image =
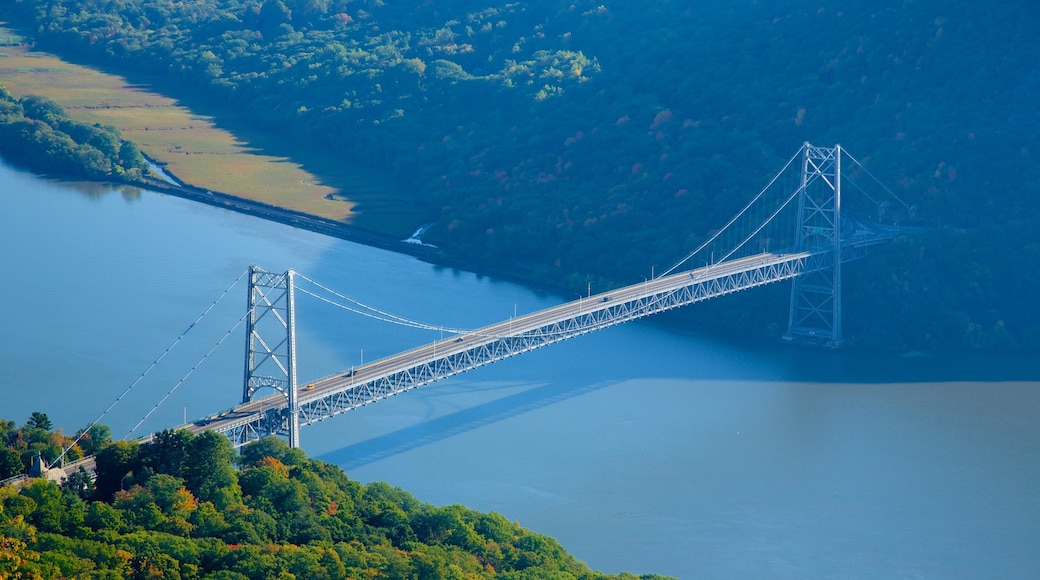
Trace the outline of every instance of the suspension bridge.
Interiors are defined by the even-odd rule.
[[[577,336],[694,303],[780,281],[793,280],[786,339],[835,347],[841,344],[841,264],[868,255],[871,250],[907,232],[905,222],[914,217],[915,208],[904,203],[841,147],[816,147],[806,142],[767,185],[728,222],[669,269],[635,284],[585,296],[572,301],[475,329],[458,329],[427,325],[361,304],[294,271],[274,273],[253,265],[248,269],[245,368],[241,403],[234,408],[178,427],[196,433],[211,430],[228,436],[235,448],[270,435],[286,437],[293,448],[300,445],[300,428],[412,389]],[[297,381],[296,346],[296,292],[304,292],[335,305],[390,322],[439,331],[448,337],[301,385]],[[301,288],[301,278],[317,291]],[[856,194],[843,196],[843,188]]]

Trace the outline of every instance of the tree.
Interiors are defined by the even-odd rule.
[[[106,425],[102,424],[96,424],[89,427],[85,432],[82,430],[76,434],[78,438],[82,434],[78,444],[86,456],[94,455],[98,453],[104,445],[110,442],[111,432],[110,428]]]
[[[217,510],[212,502],[203,502],[192,512],[189,520],[191,524],[196,527],[195,532],[195,537],[221,537],[229,530],[229,526],[222,512],[217,511]]]
[[[24,472],[25,468],[21,460],[20,454],[13,450],[4,448],[6,449],[0,449],[0,479],[4,479],[18,475]]]
[[[47,415],[43,412],[35,411],[31,415],[27,422],[28,426],[37,428],[46,431],[50,431],[53,426],[51,421]]]
[[[0,441],[7,441],[8,437],[12,435],[16,429],[16,425],[14,421],[9,420],[5,419],[0,419]]]
[[[68,475],[61,485],[62,492],[67,492],[75,495],[82,499],[87,499],[93,495],[93,483],[90,474],[81,466],[78,470]]]
[[[518,578],[599,578],[617,580],[615,576],[594,575],[568,555],[552,540],[531,534],[494,514],[485,516],[457,505],[440,508],[424,504],[403,490],[381,482],[365,486],[350,480],[342,470],[271,441],[252,448],[254,464],[244,466],[239,478],[232,470],[230,441],[211,432],[196,437],[166,433],[156,446],[119,442],[104,447],[97,455],[99,501],[83,502],[80,495],[88,479],[83,471],[61,487],[50,481],[36,479],[20,490],[12,486],[0,488],[0,579],[7,578],[244,578],[341,578],[368,577],[479,578],[501,571]],[[181,478],[146,465],[177,465],[199,488],[221,498],[222,503],[196,500]],[[293,461],[289,466],[274,455]],[[240,500],[244,490],[248,505]]]
[[[113,504],[127,522],[144,530],[156,530],[166,521],[166,517],[155,501],[154,497],[149,489],[141,485],[134,485],[128,490],[122,490],[115,493]]]
[[[40,171],[99,179],[117,179],[133,181],[140,178],[148,164],[134,144],[122,143],[118,132],[114,127],[86,124],[69,118],[60,106],[42,97],[28,96],[17,102],[0,96],[0,151],[10,160]]]
[[[85,524],[95,530],[106,530],[121,531],[124,525],[123,519],[119,511],[107,503],[97,501],[93,501],[88,505],[84,520]]]
[[[124,441],[120,441],[104,448],[95,458],[96,465],[95,498],[106,501],[111,500],[115,493],[124,488],[124,480],[128,475],[142,467],[139,458],[140,448],[138,444]]]
[[[168,429],[155,434],[151,442],[143,449],[142,456],[143,463],[152,468],[155,472],[167,474],[178,477],[184,477],[184,473],[190,464],[197,460],[191,456],[193,443],[195,436],[188,431]],[[206,470],[211,466],[207,465],[201,468]]]
[[[153,497],[156,504],[165,515],[179,517],[185,519],[189,518],[191,514],[197,507],[197,502],[192,494],[185,489],[181,479],[165,474],[155,474],[148,482],[147,486]]]
[[[0,526],[0,578],[23,578],[30,579],[43,578],[38,562],[40,558],[40,554],[28,548],[27,540],[35,540],[35,530],[23,520],[22,516],[17,516]]]
[[[266,457],[273,458],[288,466],[300,465],[308,461],[303,450],[290,448],[286,442],[276,437],[265,437],[243,447],[236,461],[240,468],[244,468],[258,465]]]
[[[2,503],[2,512],[7,519],[22,517],[26,517],[32,514],[36,511],[37,505],[36,501],[27,495],[19,494],[4,499]]]
[[[32,95],[22,98],[21,102],[27,118],[38,120],[48,124],[52,127],[57,127],[58,123],[66,116],[65,111],[56,103],[44,97]]]
[[[260,28],[266,40],[271,40],[283,32],[291,32],[292,12],[281,0],[266,0],[262,6],[259,13],[259,22]]]
[[[98,150],[111,160],[119,157],[121,145],[118,135],[114,129],[109,128],[105,130],[98,128],[93,131],[87,143]]]
[[[147,162],[136,144],[129,141],[125,141],[121,143],[118,154],[118,160],[120,165],[127,169],[142,169],[147,167]]]
[[[57,533],[61,533],[71,514],[67,512],[61,491],[54,482],[38,479],[33,481],[23,489],[21,493],[36,502],[36,509],[26,518],[41,531]]]
[[[228,438],[212,431],[205,431],[191,441],[190,448],[191,461],[182,469],[185,486],[200,501],[211,501],[219,508],[227,507],[229,502],[237,503],[241,501],[237,483],[237,476],[232,464],[235,452]]]

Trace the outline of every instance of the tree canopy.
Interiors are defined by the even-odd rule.
[[[311,579],[410,578],[486,578],[635,579],[631,574],[607,575],[594,572],[566,552],[555,540],[529,531],[495,513],[480,513],[458,505],[438,507],[423,503],[401,489],[382,483],[358,484],[335,466],[317,461],[273,438],[250,444],[237,456],[226,438],[210,431],[197,436],[184,431],[160,432],[150,444],[108,442],[97,455],[97,481],[74,476],[61,485],[45,480],[32,480],[20,488],[0,486],[0,578],[168,578],[172,579],[305,578]]]
[[[136,145],[121,140],[119,133],[115,128],[81,123],[70,118],[60,106],[46,98],[32,95],[19,99],[12,96],[0,81],[0,154],[11,161],[35,170],[56,175],[120,181],[138,181],[148,165]]]

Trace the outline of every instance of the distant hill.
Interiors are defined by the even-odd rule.
[[[847,270],[845,332],[854,346],[900,349],[1040,349],[1040,311],[1030,296],[1040,277],[1039,198],[1040,75],[1034,61],[1040,50],[1040,4],[1026,0],[987,4],[965,2],[857,0],[836,5],[798,0],[717,2],[473,1],[385,3],[380,0],[147,0],[13,0],[0,7],[0,17],[14,21],[44,49],[115,69],[173,95],[302,146],[299,155],[346,156],[399,175],[411,183],[410,201],[434,221],[425,238],[464,259],[512,270],[535,284],[584,288],[639,280],[654,265],[672,264],[758,190],[803,141],[847,147],[881,180],[921,207],[921,218],[936,229]],[[773,289],[697,310],[698,323],[761,336],[784,322],[783,291]]]

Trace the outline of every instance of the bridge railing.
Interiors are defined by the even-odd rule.
[[[11,485],[16,485],[26,480],[30,479],[28,475],[24,474],[20,474],[15,476],[9,477],[0,481],[0,487]]]
[[[307,425],[441,379],[586,333],[714,297],[789,278],[827,266],[831,261],[829,250],[791,254],[763,254],[661,277],[546,308],[373,361],[348,373],[336,374],[310,384],[316,387],[314,391],[301,394],[299,400],[299,425]],[[237,447],[265,435],[284,433],[287,428],[286,401],[284,397],[273,396],[268,399],[243,404],[212,425],[206,426],[226,434]],[[258,412],[258,404],[270,400],[269,407],[263,412]]]

